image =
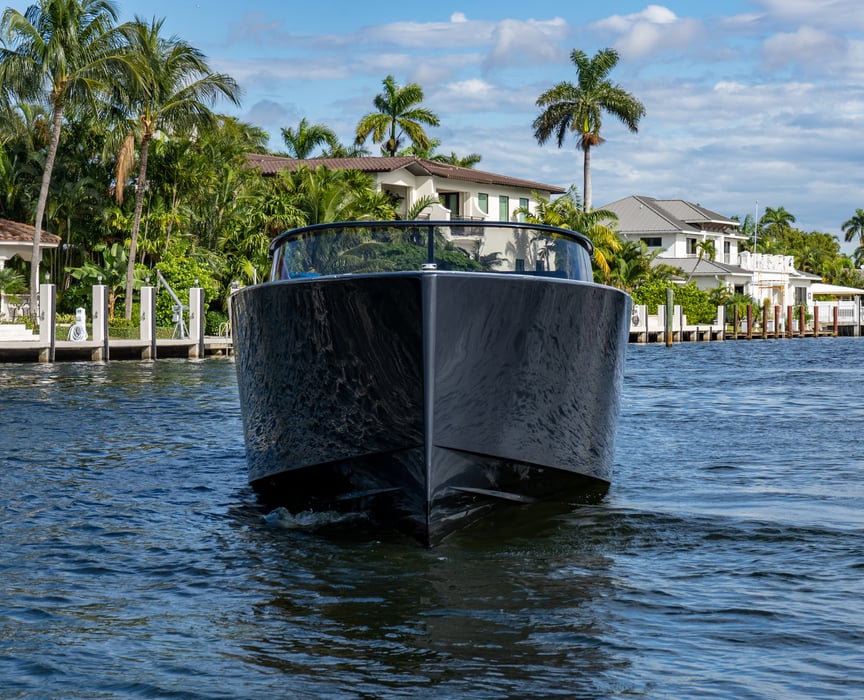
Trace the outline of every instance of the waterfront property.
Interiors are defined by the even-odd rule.
[[[42,284],[39,291],[40,307],[40,323],[38,331],[33,331],[23,324],[0,324],[0,361],[29,361],[50,362],[62,360],[153,359],[160,357],[180,357],[197,358],[215,354],[226,355],[231,353],[231,343],[227,329],[224,337],[208,337],[204,335],[203,290],[197,287],[189,289],[188,324],[182,319],[183,333],[176,333],[170,338],[158,338],[156,325],[155,300],[156,288],[149,286],[141,287],[140,296],[139,332],[137,338],[110,338],[108,330],[108,289],[104,284],[92,287],[92,304],[89,322],[86,309],[79,308],[75,324],[61,329],[57,327],[55,310],[56,290],[54,284]]]
[[[727,318],[724,307],[717,308],[717,316],[710,323],[690,324],[680,305],[674,305],[670,311],[662,304],[652,313],[647,305],[634,305],[631,318],[629,339],[633,343],[708,341],[751,339],[856,336],[864,335],[864,312],[861,301],[864,290],[826,285],[814,285],[814,294],[844,295],[852,298],[813,302],[812,313],[808,313],[805,306],[764,306],[757,308],[751,305],[740,318]]]
[[[739,222],[682,199],[663,200],[645,196],[632,195],[602,206],[618,215],[617,230],[624,241],[642,241],[649,250],[658,252],[655,262],[678,268],[702,290],[711,290],[723,285],[731,292],[750,296],[758,304],[771,307],[806,306],[808,316],[813,313],[813,285],[822,282],[819,276],[795,269],[792,256],[753,253],[739,250],[740,243],[748,239],[739,232]]]
[[[292,172],[301,167],[315,168],[324,167],[333,170],[353,170],[363,172],[371,176],[379,190],[392,195],[399,203],[399,214],[404,218],[416,203],[426,197],[437,200],[424,209],[421,218],[436,220],[515,221],[521,218],[513,212],[520,208],[535,210],[534,192],[547,199],[553,195],[562,194],[567,190],[553,185],[442,163],[413,156],[299,159],[256,154],[249,154],[246,159],[250,166],[259,169],[264,176],[273,176],[282,171]]]

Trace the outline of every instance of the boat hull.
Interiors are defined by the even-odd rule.
[[[627,294],[591,283],[528,276],[434,271],[345,276],[269,283],[244,289],[233,296],[234,341],[250,483],[266,502],[293,510],[362,510],[430,545],[497,506],[558,497],[600,499],[609,487],[630,304]]]

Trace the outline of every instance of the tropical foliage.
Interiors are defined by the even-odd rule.
[[[576,83],[560,82],[540,95],[535,104],[542,110],[533,124],[535,138],[542,145],[553,136],[559,148],[564,145],[568,132],[573,132],[577,140],[577,147],[583,151],[583,181],[586,211],[590,211],[592,204],[592,191],[590,175],[591,149],[604,141],[600,134],[603,112],[608,113],[618,119],[632,132],[636,132],[641,118],[645,113],[645,108],[639,100],[608,79],[608,75],[618,63],[619,55],[613,48],[602,49],[590,59],[584,51],[574,49],[569,56],[577,72]]]
[[[430,140],[423,127],[428,126],[438,126],[440,121],[436,114],[420,104],[423,99],[423,90],[417,83],[410,83],[404,86],[399,86],[392,75],[388,75],[383,81],[384,91],[376,96],[373,101],[376,110],[362,117],[356,129],[356,144],[361,146],[371,134],[373,143],[381,143],[382,155],[396,156],[406,136],[415,148],[426,149],[430,148]]]
[[[211,72],[201,52],[178,38],[165,39],[162,34],[163,20],[154,20],[150,23],[137,19],[123,27],[125,45],[119,53],[111,91],[112,105],[131,127],[124,141],[117,162],[117,182],[115,190],[118,201],[122,201],[124,187],[133,163],[132,150],[136,141],[141,142],[135,191],[135,201],[126,278],[125,319],[131,319],[133,282],[138,239],[146,187],[149,145],[158,131],[168,138],[177,134],[189,134],[214,124],[215,116],[208,107],[220,96],[238,102],[238,86],[230,76]]]
[[[212,318],[222,318],[232,283],[250,284],[265,278],[269,270],[268,246],[273,237],[288,228],[343,219],[382,220],[398,218],[400,203],[359,172],[305,166],[269,178],[246,166],[248,153],[268,153],[269,135],[256,127],[214,112],[216,98],[237,102],[240,92],[231,77],[212,72],[201,52],[176,37],[165,36],[161,19],[119,24],[110,0],[38,0],[23,14],[7,9],[0,24],[0,217],[30,223],[60,235],[63,243],[44,257],[41,271],[58,284],[58,308],[69,310],[89,302],[89,284],[100,276],[129,315],[136,285],[159,270],[184,303],[194,281],[203,286]],[[673,284],[693,319],[709,315],[703,295],[714,305],[741,303],[724,290],[696,294],[680,271],[662,265],[658,250],[618,238],[614,214],[591,208],[590,151],[601,142],[601,116],[609,113],[634,131],[645,111],[640,102],[608,80],[619,57],[608,48],[590,59],[580,50],[570,54],[578,80],[554,86],[537,99],[541,112],[532,126],[538,141],[555,138],[560,147],[571,132],[585,155],[584,202],[575,188],[550,201],[538,196],[532,208],[516,210],[522,219],[579,230],[594,242],[594,278],[648,300]],[[366,142],[378,144],[385,155],[407,154],[470,168],[480,162],[480,154],[459,155],[442,147],[432,131],[440,118],[423,104],[423,89],[415,83],[399,85],[391,74],[373,101],[375,111],[361,116],[345,147],[328,126],[304,119],[280,131],[286,154],[302,159],[364,155]],[[838,240],[829,234],[796,230],[794,216],[781,206],[767,209],[758,223],[757,250],[794,256],[796,266],[834,283],[861,286],[860,264],[864,263],[864,210],[858,209],[842,226],[847,241],[859,243],[853,258],[841,254]],[[493,269],[501,262],[478,247],[466,253],[439,241],[441,267]],[[426,251],[411,240],[387,240],[383,265],[420,264]],[[17,293],[28,270],[40,282],[38,267],[14,257],[0,273],[0,288]],[[360,239],[338,264],[367,267],[374,242]],[[173,300],[162,290],[156,300],[160,323],[171,324]],[[428,197],[414,203],[407,217],[418,217],[436,200]],[[757,223],[747,216],[743,232],[753,235]],[[705,246],[698,253],[709,258],[716,253]]]
[[[23,101],[45,99],[51,109],[51,128],[36,207],[30,285],[31,295],[35,300],[39,282],[40,241],[51,181],[66,110],[86,109],[98,92],[107,89],[110,83],[109,59],[121,42],[120,33],[115,23],[117,13],[109,0],[40,0],[23,14],[11,8],[5,10],[0,21],[0,33],[5,41],[0,51],[0,83],[5,93],[16,93]],[[33,314],[37,310],[33,303]]]

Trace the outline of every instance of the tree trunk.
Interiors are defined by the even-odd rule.
[[[143,208],[143,204],[146,182],[146,175],[149,143],[153,134],[145,133],[142,137],[141,152],[136,190],[135,206],[126,277],[124,317],[128,320],[132,318],[134,272],[136,259],[137,242]]]
[[[39,270],[41,259],[41,234],[52,173],[60,138],[62,125],[63,107],[62,103],[55,106],[53,129],[45,164],[37,206],[34,228],[31,262],[30,288],[31,300],[30,304],[31,314],[35,324],[39,324],[39,307],[38,303],[39,283]]]
[[[584,210],[586,213],[592,210],[592,192],[590,174],[590,146],[586,146],[584,150],[583,171],[584,206]]]

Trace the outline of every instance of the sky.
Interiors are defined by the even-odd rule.
[[[591,56],[607,46],[617,50],[621,58],[609,78],[643,102],[646,112],[635,135],[609,114],[604,117],[601,134],[607,141],[592,151],[591,170],[594,208],[632,194],[667,199],[682,198],[727,216],[763,215],[766,207],[784,207],[803,231],[821,231],[843,238],[842,226],[864,203],[864,4],[859,0],[672,0],[665,2],[550,0],[539,2],[452,0],[434,3],[268,0],[119,0],[120,20],[164,18],[166,35],[175,34],[205,53],[212,69],[235,77],[243,91],[240,108],[223,101],[214,108],[267,130],[273,151],[283,148],[281,128],[295,127],[301,118],[331,127],[344,143],[351,143],[359,118],[375,109],[372,102],[388,73],[400,84],[416,81],[424,90],[424,105],[438,114],[442,125],[427,132],[440,141],[439,152],[482,155],[477,169],[582,190],[582,153],[571,138],[560,148],[553,142],[540,147],[533,135],[537,96],[559,82],[577,80],[569,52],[577,48]],[[5,6],[23,11],[31,2],[5,2]]]

